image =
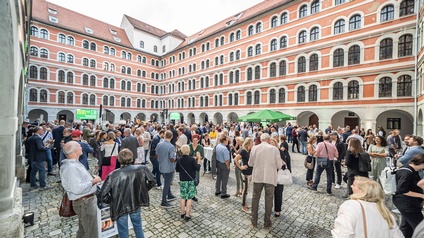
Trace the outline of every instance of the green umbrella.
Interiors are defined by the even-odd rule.
[[[297,118],[293,116],[292,116],[279,112],[266,109],[267,110],[262,110],[255,113],[250,114],[238,118],[238,121],[243,122],[276,122],[290,120],[294,120]]]

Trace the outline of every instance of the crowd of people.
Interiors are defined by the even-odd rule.
[[[405,135],[403,145],[399,130],[390,131],[387,136],[383,128],[379,127],[377,133],[357,127],[352,129],[348,126],[321,130],[315,126],[286,125],[282,126],[275,124],[225,123],[221,125],[210,123],[188,125],[184,124],[170,125],[136,121],[116,124],[94,125],[85,122],[70,124],[63,121],[43,123],[36,125],[24,124],[23,132],[29,164],[27,177],[32,189],[46,190],[52,188],[46,184],[46,175],[54,176],[53,165],[59,165],[62,185],[72,201],[79,219],[78,237],[92,237],[90,233],[98,225],[87,221],[87,211],[96,212],[97,200],[111,205],[111,219],[117,222],[120,236],[127,236],[127,216],[133,221],[136,237],[144,237],[141,225],[140,207],[149,205],[149,190],[154,187],[162,190],[161,207],[172,208],[177,198],[171,190],[171,185],[175,180],[175,173],[179,173],[181,219],[190,220],[192,203],[199,200],[196,187],[200,179],[200,170],[215,174],[215,195],[223,199],[231,197],[227,187],[230,173],[233,169],[237,187],[232,196],[241,197],[241,210],[251,215],[251,223],[256,228],[258,224],[258,211],[262,190],[265,190],[265,206],[264,227],[271,227],[272,208],[276,217],[281,216],[284,186],[277,183],[277,171],[281,169],[291,170],[291,153],[302,153],[305,157],[306,187],[317,192],[324,170],[327,178],[326,193],[332,196],[332,189],[342,189],[342,180],[348,184],[345,198],[351,198],[341,206],[332,231],[333,237],[351,237],[345,234],[359,235],[364,229],[370,238],[379,230],[383,228],[384,237],[410,237],[423,218],[422,209],[424,181],[421,174],[424,167],[423,139],[419,136]],[[384,204],[384,193],[381,187],[379,175],[388,166],[401,167],[396,171],[397,190],[392,199],[402,216],[401,223],[397,226],[393,215]],[[359,170],[359,159],[364,152],[370,155],[372,169],[369,173]],[[205,158],[205,148],[213,147],[212,158]],[[89,167],[88,156],[98,159],[96,165]],[[365,212],[368,216],[366,223],[362,223],[361,217]],[[247,197],[250,186],[252,193],[250,206]],[[103,182],[102,188],[97,193],[97,185]],[[147,163],[151,163],[152,171],[146,168]]]

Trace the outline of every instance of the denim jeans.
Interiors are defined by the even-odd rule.
[[[301,153],[305,155],[308,153],[307,148],[307,141],[300,141],[301,143]]]
[[[320,177],[324,170],[326,171],[327,179],[327,193],[331,193],[332,184],[333,178],[332,180],[333,168],[333,161],[331,161],[327,159],[327,166],[325,167],[320,166],[322,165],[316,165],[316,173],[314,181],[314,184],[311,186],[315,189],[317,189],[317,187],[320,182]]]
[[[152,172],[156,177],[156,184],[158,187],[162,186],[161,179],[160,180],[161,174],[159,170],[159,164],[158,160],[154,157],[150,157],[150,161],[152,162],[153,168]]]
[[[120,238],[125,238],[129,237],[128,226],[128,217],[130,217],[130,219],[133,225],[134,232],[137,238],[144,238],[144,233],[142,227],[142,219],[140,213],[140,208],[133,212],[134,213],[126,214],[121,216],[117,219],[117,223],[118,233]]]
[[[286,135],[287,137],[287,142],[290,143],[292,142],[292,134],[290,133]]]
[[[36,176],[37,172],[39,173],[39,177],[40,187],[46,187],[46,170],[45,163],[44,161],[42,162],[31,162],[31,166],[30,181],[31,186],[36,186]]]
[[[52,157],[52,153],[51,149],[47,149],[46,152],[47,156],[48,170],[47,169],[48,173],[52,173],[52,168],[53,162]]]
[[[162,192],[162,204],[167,204],[167,196],[169,197],[173,196],[171,190],[171,184],[174,172],[170,172],[172,173],[164,173],[162,174],[164,179],[164,184]]]

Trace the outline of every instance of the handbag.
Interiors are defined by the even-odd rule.
[[[277,174],[277,184],[282,185],[289,185],[293,184],[293,182],[292,175],[288,169],[280,169]]]
[[[178,160],[178,162],[180,166],[184,171],[190,178],[193,182],[194,180],[194,185],[197,186],[199,185],[199,181],[200,182],[198,177],[197,176],[193,179],[190,175],[184,168],[179,161],[181,160]]]
[[[59,210],[59,216],[64,217],[71,217],[76,215],[75,210],[74,212],[72,201],[70,201],[66,192],[66,190],[63,195],[63,196]]]
[[[325,142],[321,142],[324,143],[325,149],[326,149],[327,157],[318,157],[317,160],[317,164],[321,166],[322,167],[327,167],[328,165],[328,150],[326,145]]]
[[[113,148],[109,157],[103,157],[102,162],[102,166],[110,166],[111,164],[111,158],[116,145],[116,143],[115,141]]]
[[[313,157],[309,155],[305,158],[304,163],[305,169],[306,167],[309,171],[310,170],[314,169],[314,157]]]

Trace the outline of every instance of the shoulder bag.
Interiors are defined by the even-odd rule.
[[[326,149],[327,157],[317,157],[317,165],[320,165],[322,167],[327,167],[329,158],[328,158],[329,156],[327,147],[325,142],[321,142],[324,143],[325,149]]]
[[[364,208],[361,202],[358,201],[360,204],[362,212],[363,223],[364,229],[364,237],[367,238],[368,238],[367,233],[366,217]]]
[[[309,155],[308,154],[304,161],[304,165],[306,169],[307,168],[309,170],[315,169],[314,168],[314,157],[313,157]]]
[[[70,201],[66,192],[66,190],[63,195],[59,210],[59,216],[64,217],[71,217],[76,215],[75,210],[74,212],[72,201]]]
[[[102,166],[110,166],[111,164],[111,158],[113,153],[116,146],[116,142],[115,141],[113,148],[109,157],[103,157],[102,162]]]
[[[189,177],[193,182],[194,180],[194,185],[197,186],[199,185],[199,178],[197,176],[193,179],[190,175],[181,164],[179,159],[178,161],[179,165]]]

